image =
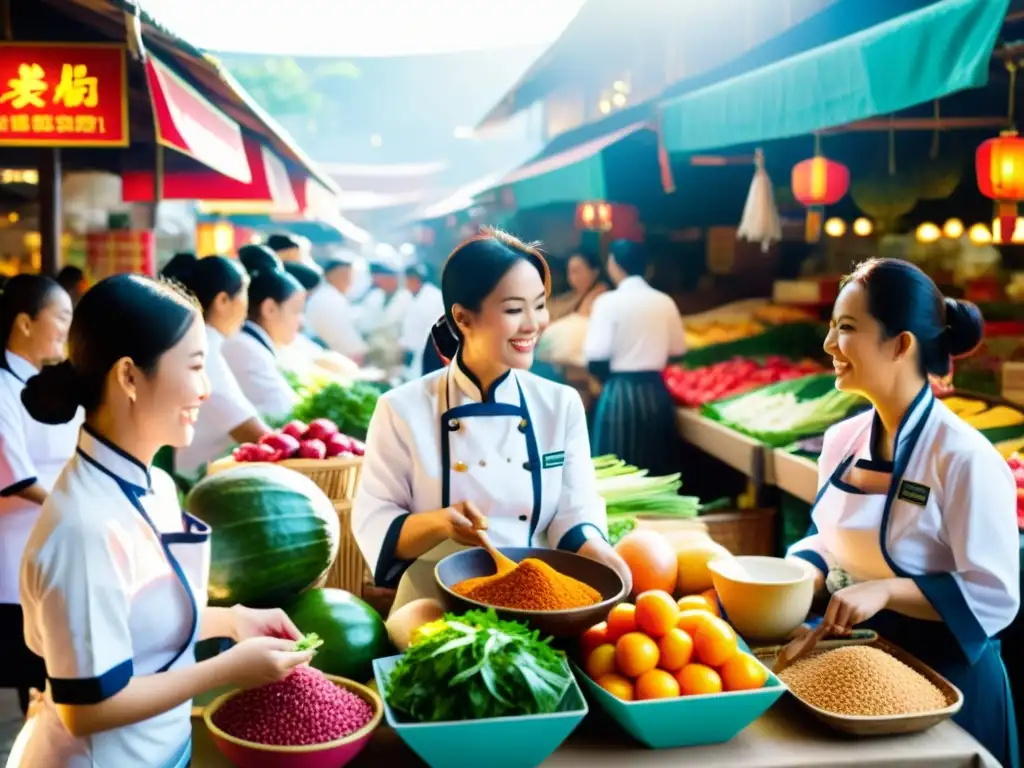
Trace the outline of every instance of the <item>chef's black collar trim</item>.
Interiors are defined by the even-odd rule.
[[[508,377],[511,373],[511,369],[507,370],[500,376],[496,378],[489,388],[485,391],[479,379],[464,363],[462,359],[462,350],[461,346],[456,354],[455,362],[462,374],[476,387],[480,394],[482,401],[491,403],[496,402],[496,396],[498,388]]]
[[[97,466],[118,479],[142,491],[146,492],[152,488],[152,481],[149,468],[139,460],[98,433],[87,424],[82,427],[83,433],[100,445],[114,453],[118,458],[126,462],[129,466],[121,469],[130,469],[130,477],[125,477],[123,473],[103,464],[99,457],[92,455],[80,445],[78,451]],[[139,485],[138,480],[143,478],[145,478],[145,486]],[[136,470],[142,473],[142,477],[137,474]]]

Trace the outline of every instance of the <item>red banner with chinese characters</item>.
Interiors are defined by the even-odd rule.
[[[123,230],[87,234],[86,239],[86,260],[88,279],[93,283],[114,274],[127,273],[143,274],[151,276],[155,275],[156,255],[156,247],[154,235],[151,231],[135,231]]]
[[[125,147],[129,144],[127,73],[124,47],[116,44],[30,43],[0,43],[0,145],[39,146]]]

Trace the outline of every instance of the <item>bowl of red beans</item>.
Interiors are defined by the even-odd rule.
[[[240,768],[338,768],[347,764],[363,750],[382,720],[383,708],[379,696],[366,686],[343,678],[327,675],[311,667],[303,665],[294,669],[284,680],[258,688],[232,691],[219,697],[204,709],[203,718],[214,743],[229,761]]]

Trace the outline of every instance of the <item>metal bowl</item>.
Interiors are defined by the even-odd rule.
[[[627,597],[626,588],[621,577],[610,566],[570,552],[545,548],[501,547],[500,551],[516,563],[528,558],[541,560],[562,574],[587,584],[600,593],[601,601],[591,606],[557,611],[520,610],[490,606],[461,596],[452,591],[453,586],[467,579],[492,575],[496,573],[494,561],[487,551],[481,548],[468,549],[452,554],[438,562],[435,568],[435,577],[444,597],[447,610],[455,612],[494,607],[499,616],[504,619],[528,623],[543,633],[558,637],[575,637],[591,626],[604,620],[609,610]]]

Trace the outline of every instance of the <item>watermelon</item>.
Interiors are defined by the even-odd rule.
[[[212,550],[208,592],[210,605],[229,606],[240,603],[251,606],[278,606],[316,583],[327,571],[337,555],[340,542],[340,523],[333,504],[314,482],[298,472],[270,464],[244,465],[208,476],[195,485],[186,500],[187,511],[212,527]]]
[[[286,604],[283,608],[302,633],[315,633],[324,641],[310,664],[325,673],[364,683],[373,678],[372,660],[394,654],[384,622],[378,613],[364,601],[344,590],[327,588],[316,588],[308,591]]]

